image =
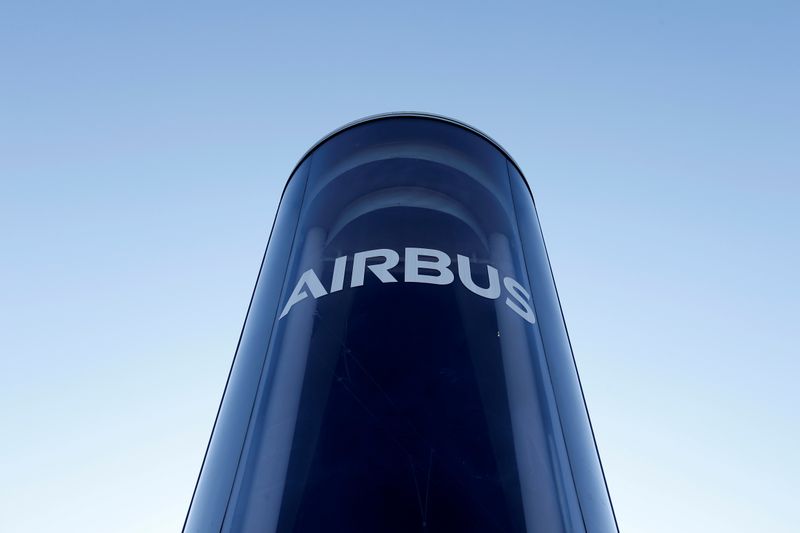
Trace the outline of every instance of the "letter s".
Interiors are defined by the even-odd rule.
[[[516,313],[531,324],[535,324],[535,317],[532,309],[527,300],[530,300],[530,296],[526,290],[517,281],[510,277],[505,277],[503,281],[504,285],[516,302],[511,300],[511,298],[506,298],[505,303]]]

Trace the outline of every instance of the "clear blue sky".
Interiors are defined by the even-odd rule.
[[[800,431],[798,346],[800,243],[800,4],[793,1],[627,1],[594,2],[328,2],[313,4],[252,2],[3,2],[0,12],[0,531],[174,532],[182,525],[284,180],[301,154],[323,134],[357,117],[392,110],[432,111],[462,119],[491,134],[517,159],[533,187],[619,523],[624,532],[797,531]]]

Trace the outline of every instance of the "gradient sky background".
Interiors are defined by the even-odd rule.
[[[0,14],[0,531],[178,532],[190,499],[283,184],[303,151],[327,132],[364,115],[394,110],[432,111],[465,120],[499,140],[518,161],[534,191],[619,523],[624,532],[797,531],[800,431],[797,340],[800,316],[800,2],[762,1],[449,2],[174,2],[118,1],[110,2],[2,2]]]

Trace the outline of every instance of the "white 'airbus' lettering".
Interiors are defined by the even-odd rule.
[[[449,255],[439,250],[425,248],[407,247],[404,251],[404,272],[403,281],[407,283],[420,283],[438,285],[448,285],[454,282],[456,276],[450,267],[452,262]],[[363,287],[367,269],[382,283],[393,283],[399,280],[389,271],[400,263],[400,254],[393,249],[377,249],[354,253],[350,282],[350,288]],[[343,290],[345,283],[345,273],[348,256],[342,256],[335,259],[329,291],[327,290],[313,269],[306,270],[299,278],[282,311],[279,319],[285,317],[294,305],[310,296],[315,299]],[[500,298],[502,291],[499,270],[490,265],[485,265],[488,275],[488,287],[481,287],[474,282],[472,271],[472,264],[467,256],[458,254],[456,258],[458,277],[463,286],[473,293],[484,298],[495,300]],[[510,309],[531,324],[535,324],[535,316],[530,302],[531,296],[521,284],[513,278],[507,276],[502,278],[502,285],[508,294],[504,302]]]

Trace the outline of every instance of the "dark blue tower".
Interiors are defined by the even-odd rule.
[[[304,156],[286,185],[186,522],[184,532],[308,533],[313,532],[617,532],[616,526],[531,193],[517,166],[503,149],[475,129],[447,118],[418,114],[390,114],[357,121],[326,137]]]

